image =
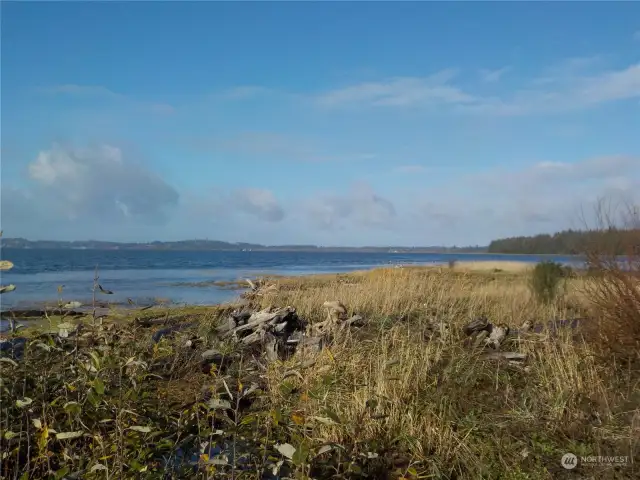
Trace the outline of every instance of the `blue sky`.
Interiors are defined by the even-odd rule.
[[[206,2],[2,3],[2,220],[4,235],[30,238],[136,240],[204,238],[273,244],[382,245],[486,244],[491,238],[551,231],[581,225],[580,208],[589,208],[598,197],[631,199],[640,179],[640,4],[633,2],[506,3],[400,2]]]

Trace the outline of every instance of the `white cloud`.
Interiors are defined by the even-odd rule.
[[[43,215],[108,222],[118,222],[127,217],[143,222],[162,222],[166,220],[170,209],[177,204],[179,195],[176,190],[155,174],[138,163],[126,158],[124,154],[119,148],[109,145],[80,148],[70,146],[54,145],[51,149],[40,152],[35,160],[28,165],[29,178],[35,183],[29,193],[37,203]]]
[[[480,71],[481,77],[484,82],[489,83],[494,83],[499,81],[507,72],[511,70],[511,67],[507,66],[494,70],[484,69]]]
[[[244,188],[236,191],[232,198],[233,204],[241,211],[254,216],[262,220],[270,222],[279,222],[285,217],[285,213],[271,190],[251,188]]]
[[[355,184],[346,194],[330,194],[311,199],[307,209],[307,213],[312,222],[317,226],[324,229],[343,228],[349,224],[353,224],[373,228],[389,228],[396,217],[396,208],[392,202],[376,193],[370,186],[364,183]]]

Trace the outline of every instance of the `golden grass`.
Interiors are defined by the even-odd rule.
[[[453,268],[458,271],[479,272],[497,272],[522,273],[532,269],[536,265],[532,262],[512,261],[488,261],[464,261],[456,262]]]
[[[629,392],[612,390],[613,376],[607,366],[596,361],[589,345],[575,341],[570,332],[551,339],[548,333],[534,334],[512,343],[510,348],[530,355],[530,362],[526,369],[483,362],[463,344],[461,327],[476,316],[487,315],[491,321],[517,328],[525,319],[546,320],[570,318],[583,314],[588,305],[581,293],[581,280],[572,280],[567,296],[546,307],[536,303],[529,292],[527,276],[473,274],[466,269],[396,268],[349,274],[279,280],[279,291],[262,299],[260,304],[293,305],[303,317],[316,321],[324,319],[323,301],[340,299],[352,313],[362,314],[375,324],[364,333],[348,334],[318,358],[316,365],[301,372],[301,377],[287,380],[299,392],[296,396],[273,394],[271,406],[302,414],[316,445],[336,443],[348,446],[351,455],[374,453],[396,458],[397,467],[387,462],[386,468],[402,476],[410,470],[438,478],[554,478],[564,473],[559,462],[563,453],[624,455],[632,457],[639,452],[632,425],[619,417],[623,397],[629,400]],[[452,326],[445,337],[428,340],[425,319],[436,317]],[[282,385],[282,366],[270,369],[271,392],[279,392]],[[327,410],[334,412],[341,421],[327,426]],[[599,479],[612,473],[598,470]],[[517,267],[508,261],[511,272]],[[626,471],[631,479],[631,466]]]

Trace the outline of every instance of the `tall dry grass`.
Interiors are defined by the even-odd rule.
[[[518,327],[524,320],[546,320],[582,316],[589,305],[582,293],[583,279],[571,280],[568,295],[549,304],[538,304],[531,296],[526,275],[459,273],[435,269],[397,268],[356,274],[280,280],[278,292],[263,298],[260,305],[295,305],[301,315],[317,322],[323,319],[322,302],[339,299],[353,312],[369,318],[375,326],[362,333],[343,337],[311,367],[286,380],[290,388],[271,396],[272,406],[298,415],[311,430],[310,441],[317,445],[338,444],[346,448],[346,458],[366,458],[378,454],[378,475],[408,476],[412,472],[427,478],[557,478],[567,473],[559,465],[563,453],[637,455],[636,432],[629,418],[619,417],[621,405],[631,400],[631,393],[611,392],[613,376],[596,358],[592,346],[580,341],[572,331],[553,337],[547,332],[514,339],[509,347],[529,355],[529,366],[522,368],[480,361],[476,353],[463,346],[461,327],[475,316],[485,315],[493,322]],[[426,320],[434,317],[450,327],[444,336],[430,339]],[[270,369],[270,392],[280,392],[283,380],[281,367]],[[319,467],[307,473],[328,474]],[[374,460],[364,462],[373,469]]]

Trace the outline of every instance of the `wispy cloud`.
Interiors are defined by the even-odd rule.
[[[395,172],[402,173],[422,173],[426,171],[427,170],[425,166],[419,165],[403,165],[395,168],[394,169]]]
[[[95,85],[61,84],[63,85],[58,85],[39,87],[35,90],[44,94],[57,95],[87,96],[117,98],[125,98],[124,95],[114,92],[105,86]]]
[[[272,90],[264,86],[248,85],[241,85],[217,92],[213,96],[214,99],[227,100],[242,100],[249,99],[272,92]]]
[[[317,103],[324,107],[338,108],[350,106],[400,108],[444,105],[459,113],[480,114],[499,116],[516,116],[534,114],[552,114],[593,107],[603,103],[640,98],[640,62],[617,70],[594,70],[602,61],[602,57],[594,56],[569,59],[544,71],[541,75],[524,83],[522,87],[500,95],[489,97],[477,94],[455,83],[457,74],[455,70],[446,70],[427,77],[397,77],[379,81],[357,84],[328,91],[316,96]],[[504,72],[495,71],[487,73],[489,79],[499,78]]]
[[[160,102],[148,102],[140,101],[128,95],[116,92],[104,86],[96,85],[63,84],[61,85],[56,85],[40,87],[36,88],[36,91],[44,95],[65,96],[89,99],[89,98],[110,100],[123,102],[136,108],[141,109],[153,114],[162,115],[169,115],[175,112],[175,108],[171,104]]]
[[[494,83],[499,81],[507,72],[511,70],[511,66],[507,66],[494,70],[484,69],[479,72],[483,81],[487,83]]]
[[[414,77],[396,77],[377,82],[370,82],[358,84],[326,92],[317,96],[316,101],[320,106],[329,107],[335,107],[360,104],[376,106],[399,107],[421,106],[440,103],[461,104],[474,101],[474,97],[453,86],[448,83],[457,75],[456,70],[451,69],[438,72],[433,75],[424,78]]]

